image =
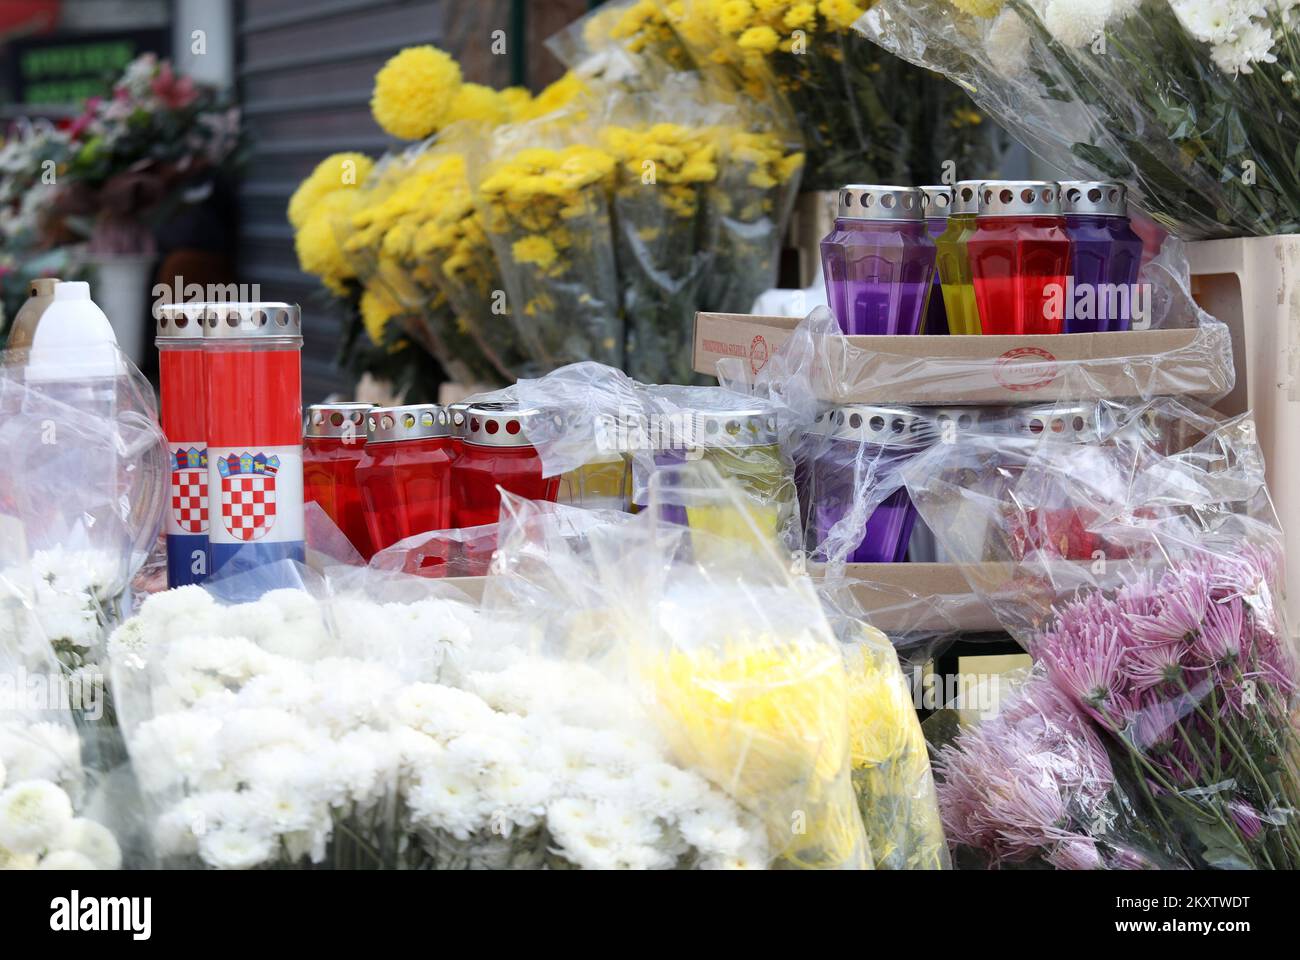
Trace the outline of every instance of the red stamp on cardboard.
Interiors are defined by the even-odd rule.
[[[994,379],[1005,389],[1015,392],[1033,392],[1049,385],[1057,378],[1059,371],[1057,358],[1047,350],[1036,347],[1022,347],[1010,350],[998,357],[994,370]]]
[[[752,373],[756,374],[767,364],[771,352],[765,339],[762,335],[756,335],[751,342],[749,356]]]

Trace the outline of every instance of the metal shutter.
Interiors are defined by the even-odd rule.
[[[358,150],[377,156],[393,142],[374,123],[367,108],[374,75],[387,59],[404,46],[433,43],[461,58],[468,78],[501,87],[511,81],[510,57],[493,57],[487,50],[492,29],[511,29],[511,0],[246,0],[237,9],[238,50],[237,83],[252,147],[239,190],[241,281],[260,284],[263,298],[300,302],[304,310],[303,392],[307,402],[317,401],[334,391],[351,390],[334,364],[343,318],[333,305],[325,306],[321,285],[298,269],[285,209],[291,192],[322,158],[334,151]]]

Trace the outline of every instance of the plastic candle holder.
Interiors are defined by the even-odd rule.
[[[1143,243],[1132,227],[1127,212],[1127,191],[1121,183],[1070,181],[1061,183],[1062,203],[1071,250],[1072,291],[1067,292],[1067,333],[1128,331],[1132,324],[1132,302],[1142,263]],[[1089,309],[1083,310],[1084,302],[1091,304]]]
[[[988,181],[981,188],[976,230],[967,245],[983,335],[1057,334],[1063,331],[1063,312],[1058,309],[1065,295],[1070,259],[1070,245],[1060,204],[1060,186],[1055,183],[1036,181]]]
[[[977,335],[981,333],[979,314],[971,272],[968,243],[975,232],[981,181],[963,181],[958,183],[954,193],[954,200],[944,233],[936,240],[937,267],[947,319],[949,333],[955,335]]]
[[[494,524],[499,520],[501,496],[498,487],[525,499],[556,501],[561,477],[544,477],[542,461],[537,451],[527,440],[526,427],[530,421],[544,415],[541,410],[520,408],[516,403],[486,402],[467,407],[462,454],[457,458],[452,470],[452,482],[455,526],[462,528]]]
[[[207,422],[210,506],[209,549],[212,575],[241,573],[287,559],[305,560],[302,461],[301,315],[297,304],[271,303],[201,304],[207,389]]]
[[[824,545],[835,526],[851,514],[855,502],[863,502],[861,484],[897,486],[880,500],[866,518],[860,540],[846,553],[847,563],[890,563],[904,561],[917,514],[905,488],[897,483],[897,470],[934,441],[933,421],[913,408],[856,404],[833,408],[825,414],[825,438],[812,465],[812,516],[814,545]]]
[[[451,471],[456,458],[452,444],[450,418],[445,409],[429,403],[372,409],[367,416],[368,439],[356,472],[371,547],[377,552],[414,535],[449,529],[453,525]]]
[[[199,306],[169,305],[158,307],[156,344],[159,351],[160,413],[169,453],[169,503],[165,518],[168,587],[173,587],[204,582],[209,572],[209,466],[203,328]]]
[[[373,405],[365,403],[314,404],[308,408],[304,439],[304,500],[318,504],[363,557],[368,560],[373,553],[356,473],[366,445],[368,433],[367,416]]]
[[[944,335],[950,333],[937,263],[938,240],[946,233],[955,198],[955,188],[944,185],[923,186],[923,209],[927,231],[931,239],[936,245],[936,266],[927,308],[920,332],[927,335]]]
[[[842,330],[849,335],[914,335],[919,333],[932,288],[936,250],[923,217],[924,194],[914,187],[851,185],[840,190],[837,217],[833,231],[820,244],[830,306]]]

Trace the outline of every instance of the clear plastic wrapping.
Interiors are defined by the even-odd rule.
[[[1130,777],[1130,794],[1147,827],[1191,866],[1289,868],[1297,863],[1295,815],[1300,779],[1297,775],[1296,672],[1283,621],[1280,588],[1281,534],[1264,482],[1263,464],[1249,415],[1225,420],[1187,400],[1157,399],[1142,403],[1102,404],[1087,417],[1095,434],[1087,443],[1074,442],[1075,420],[1086,418],[1077,405],[1047,417],[1037,438],[975,437],[933,447],[902,470],[910,493],[926,522],[1003,624],[1039,663],[1043,676],[1074,715],[1104,741],[1116,775]]]
[[[1187,2],[1071,4],[1060,0],[990,0],[880,0],[857,22],[857,29],[894,55],[944,75],[968,92],[977,105],[1048,162],[1077,179],[1124,180],[1132,200],[1166,227],[1187,239],[1294,232],[1299,221],[1300,197],[1295,188],[1294,149],[1300,122],[1288,92],[1296,62],[1293,14],[1285,4],[1218,4],[1208,13],[1206,5]]]

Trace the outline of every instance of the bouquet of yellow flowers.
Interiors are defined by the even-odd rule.
[[[733,86],[762,102],[787,101],[798,123],[808,154],[807,186],[813,189],[836,189],[848,182],[929,182],[939,177],[934,165],[946,159],[974,169],[988,169],[993,159],[988,126],[964,94],[935,75],[883,54],[852,29],[872,5],[872,0],[625,0],[590,20],[589,33],[603,32],[633,54],[675,64],[686,50],[699,70],[727,77]]]
[[[617,366],[623,362],[624,334],[612,235],[611,194],[615,177],[615,159],[586,133],[575,112],[568,111],[536,120],[497,127],[481,144],[483,153],[477,166],[471,164],[474,198],[503,277],[517,331],[534,362],[548,369],[570,362],[593,359]]]

